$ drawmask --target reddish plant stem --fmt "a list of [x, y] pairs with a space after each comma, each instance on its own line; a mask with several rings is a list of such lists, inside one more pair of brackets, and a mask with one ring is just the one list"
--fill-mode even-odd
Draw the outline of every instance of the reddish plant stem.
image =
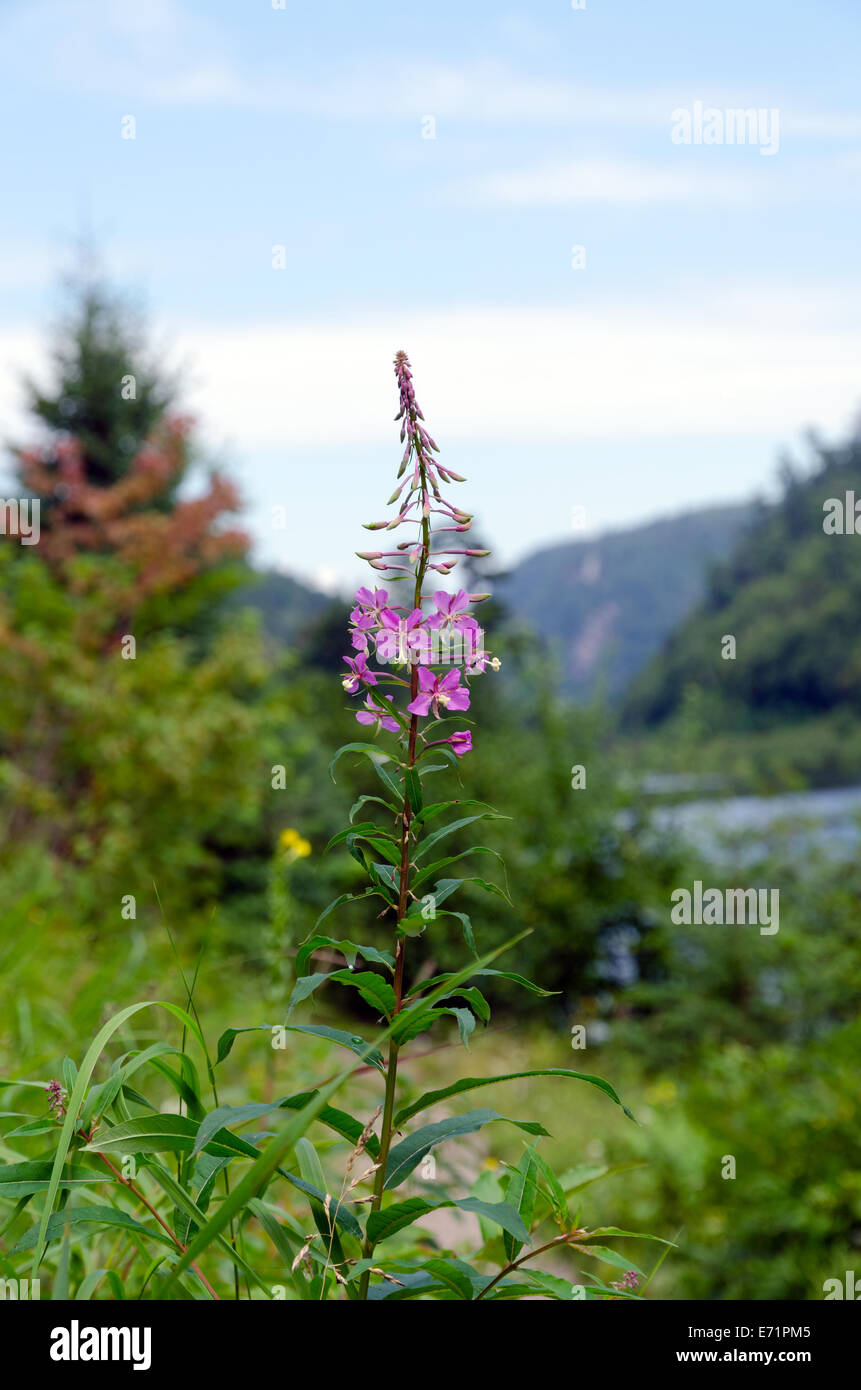
[[[187, 1248], [161, 1216], [155, 1208], [132, 1182], [124, 1177], [103, 1153], [100, 1156], [119, 1182], [129, 1190], [149, 1211], [175, 1244], [180, 1252], [184, 1254]], [[213, 1298], [219, 1301], [219, 1297], [195, 1261], [191, 1266]]]
[[[389, 1043], [385, 1093], [379, 1150], [370, 1211], [375, 1212], [381, 1207], [388, 1158], [391, 1146], [398, 1063], [398, 1045], [392, 1038]], [[409, 727], [403, 804], [401, 814], [402, 837], [397, 922], [398, 927], [406, 915], [409, 903], [410, 838], [413, 813], [406, 773], [412, 771], [415, 764], [418, 735], [418, 716], [412, 713]], [[420, 609], [422, 602], [422, 586], [430, 555], [430, 526], [427, 517], [423, 516], [421, 553], [417, 564], [413, 606]], [[399, 932], [396, 947], [394, 979], [395, 1005], [393, 1013], [397, 1014], [402, 1008], [405, 947], [405, 936]], [[419, 690], [417, 663], [411, 663], [410, 702], [414, 702]], [[366, 1300], [371, 1275], [369, 1270], [362, 1275], [359, 1291], [359, 1299]], [[426, 500], [427, 486], [424, 462], [419, 451], [422, 504]], [[370, 1258], [374, 1244], [366, 1237], [363, 1247], [363, 1258]]]
[[479, 1301], [508, 1274], [536, 1256], [561, 1245], [574, 1243], [588, 1233], [584, 1230], [574, 1231], [555, 1238], [541, 1247], [531, 1251], [505, 1266], [484, 1288], [477, 1296], [475, 1301]]

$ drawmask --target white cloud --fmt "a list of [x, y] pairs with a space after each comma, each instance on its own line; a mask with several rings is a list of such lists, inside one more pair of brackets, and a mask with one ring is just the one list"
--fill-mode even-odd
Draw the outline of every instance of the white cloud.
[[[212, 324], [173, 330], [177, 353], [194, 365], [191, 403], [211, 439], [239, 457], [255, 450], [310, 450], [391, 445], [395, 397], [391, 361], [395, 349], [406, 347], [414, 361], [427, 417], [447, 440], [511, 441], [527, 445], [554, 441], [755, 434], [785, 436], [812, 422], [827, 430], [843, 428], [861, 394], [858, 360], [861, 286], [759, 289], [741, 284], [720, 294], [694, 290], [670, 299], [593, 303], [581, 309], [476, 307], [351, 313], [350, 317], [232, 326]], [[44, 365], [45, 343], [33, 333], [0, 331], [0, 434], [20, 431], [18, 374]]]
[[396, 50], [377, 56], [357, 55], [349, 64], [330, 57], [320, 74], [292, 64], [290, 44], [282, 40], [290, 11], [271, 11], [272, 54], [250, 68], [236, 59], [234, 30], [173, 0], [147, 0], [143, 5], [121, 0], [27, 0], [0, 16], [1, 45], [16, 76], [28, 69], [33, 83], [173, 106], [200, 106], [280, 111], [321, 120], [398, 121], [430, 113], [438, 119], [488, 125], [570, 125], [668, 129], [672, 110], [695, 99], [723, 107], [779, 107], [783, 132], [828, 139], [855, 139], [861, 132], [861, 114], [795, 109], [773, 87], [735, 91], [677, 81], [658, 88], [618, 88], [563, 80], [545, 71], [529, 71], [492, 56], [461, 64], [414, 57]]
[[794, 290], [760, 296], [745, 286], [725, 296], [689, 295], [689, 301], [595, 305], [586, 309], [469, 308], [407, 313], [397, 310], [344, 320], [292, 322], [279, 327], [207, 328], [182, 334], [181, 347], [199, 366], [198, 408], [209, 427], [240, 449], [290, 447], [305, 449], [391, 443], [394, 396], [390, 361], [396, 348], [407, 347], [416, 366], [426, 413], [447, 438], [535, 442], [572, 439], [791, 433], [809, 422], [841, 429], [861, 392], [857, 363], [860, 285], [838, 299], [829, 313], [830, 299], [803, 301]]
[[761, 186], [751, 174], [742, 172], [724, 172], [686, 163], [675, 168], [619, 159], [594, 159], [542, 164], [535, 168], [491, 174], [469, 183], [459, 183], [451, 192], [467, 201], [512, 206], [559, 206], [580, 203], [629, 205], [698, 202], [736, 203], [746, 201], [755, 196]]

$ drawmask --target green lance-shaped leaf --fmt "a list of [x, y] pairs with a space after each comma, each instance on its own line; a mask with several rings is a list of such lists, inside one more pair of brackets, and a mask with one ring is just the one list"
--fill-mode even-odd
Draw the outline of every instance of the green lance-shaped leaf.
[[[460, 771], [458, 758], [451, 748], [444, 746], [440, 743], [426, 746], [417, 753], [415, 768], [422, 779], [429, 774], [438, 770], [446, 770], [446, 763], [455, 768], [460, 783]], [[445, 758], [446, 762], [442, 764], [436, 764], [430, 765], [423, 763], [422, 759], [431, 753], [433, 756]]]
[[405, 786], [410, 807], [413, 814], [417, 814], [421, 811], [423, 804], [423, 798], [421, 780], [417, 771], [413, 768], [406, 768], [405, 773]]
[[432, 1273], [422, 1269], [413, 1273], [395, 1269], [394, 1282], [385, 1281], [369, 1287], [367, 1301], [404, 1301], [425, 1296], [432, 1293], [448, 1291], [449, 1286]]
[[43, 1117], [43, 1118], [31, 1120], [7, 1132], [5, 1139], [10, 1139], [14, 1137], [29, 1137], [38, 1135], [43, 1133], [56, 1132], [56, 1120], [52, 1117]]
[[46, 1244], [63, 1238], [67, 1227], [77, 1228], [84, 1225], [92, 1225], [123, 1228], [175, 1249], [174, 1242], [158, 1227], [150, 1227], [136, 1220], [120, 1209], [108, 1206], [87, 1206], [71, 1210], [67, 1208], [52, 1214], [44, 1224], [34, 1225], [14, 1247], [12, 1253], [17, 1253], [37, 1247], [42, 1240]]
[[[189, 1223], [189, 1230], [193, 1225], [198, 1228], [206, 1221], [206, 1214], [164, 1166], [157, 1162], [148, 1164], [148, 1170], [174, 1203]], [[270, 1290], [254, 1269], [232, 1245], [223, 1237], [219, 1235], [217, 1242], [224, 1255], [236, 1266], [248, 1281], [258, 1287], [271, 1297]]]
[[[50, 1184], [52, 1165], [51, 1160], [31, 1160], [0, 1167], [0, 1199], [16, 1199], [46, 1191]], [[85, 1186], [103, 1184], [111, 1179], [106, 1169], [102, 1173], [78, 1165], [68, 1167], [62, 1174], [59, 1185], [62, 1190], [71, 1190]]]
[[[344, 1201], [331, 1197], [330, 1209], [333, 1222], [360, 1243], [363, 1238], [363, 1231], [350, 1206]], [[280, 1177], [312, 1199], [312, 1209], [314, 1203], [324, 1206], [327, 1194], [323, 1188], [280, 1167], [275, 1170]]]
[[275, 1031], [295, 1032], [321, 1037], [347, 1049], [357, 1055], [361, 1056], [380, 1071], [385, 1069], [383, 1057], [379, 1049], [369, 1044], [361, 1037], [322, 1025], [279, 1024], [275, 1025], [262, 1024], [239, 1028], [228, 1028], [221, 1036], [218, 1041], [216, 1064], [221, 1062], [229, 1055], [236, 1037], [243, 1033], [263, 1031], [271, 1034]]
[[69, 1097], [66, 1114], [57, 1147], [35, 1247], [31, 1277], [37, 1277], [47, 1238], [47, 1229], [60, 1181], [63, 1167], [79, 1121], [79, 1116], [94, 1069], [104, 1047], [113, 1035], [132, 1017], [145, 1008], [157, 1007], [165, 1009], [181, 1022], [196, 1039], [205, 1053], [205, 1044], [196, 1021], [184, 1010], [171, 1003], [163, 1001], [142, 1001], [124, 1008], [102, 1027], [84, 1057], [72, 1093]]
[[[438, 880], [430, 891], [438, 917], [440, 915], [439, 908], [459, 888], [465, 884], [474, 884], [493, 895], [501, 897], [510, 904], [511, 900], [507, 892], [495, 884], [478, 877], [473, 876], [466, 878], [448, 878]], [[413, 903], [408, 911], [408, 918], [422, 917], [421, 903]]]
[[537, 1150], [533, 1150], [534, 1161], [538, 1172], [538, 1183], [539, 1189], [549, 1202], [554, 1219], [562, 1231], [566, 1231], [569, 1227], [569, 1215], [566, 1197], [563, 1189], [552, 1167]]
[[104, 1268], [89, 1272], [82, 1281], [75, 1294], [75, 1301], [90, 1301], [102, 1281], [106, 1279], [110, 1286], [114, 1301], [124, 1301], [125, 1297], [122, 1281], [116, 1271]]
[[[505, 1193], [506, 1200], [520, 1215], [527, 1231], [531, 1226], [534, 1211], [537, 1183], [537, 1169], [534, 1146], [528, 1145], [525, 1150], [516, 1168], [510, 1175]], [[524, 1242], [507, 1231], [503, 1238], [506, 1261], [511, 1264], [516, 1258]]]
[[387, 809], [395, 816], [401, 815], [401, 811], [391, 803], [382, 798], [371, 795], [361, 795], [351, 808], [348, 819], [352, 822], [356, 813], [368, 802], [373, 802], [383, 806]]
[[[270, 1176], [278, 1167], [283, 1157], [290, 1151], [331, 1097], [355, 1070], [355, 1064], [346, 1068], [328, 1084], [317, 1092], [312, 1100], [293, 1116], [284, 1128], [272, 1141], [189, 1245], [184, 1255], [178, 1260], [162, 1285], [161, 1296], [165, 1296], [172, 1285], [189, 1265], [204, 1251], [236, 1214], [242, 1210], [251, 1199], [257, 1196]], [[372, 1047], [369, 1043], [361, 1060], [366, 1060], [372, 1051]]]
[[527, 979], [518, 973], [489, 969], [476, 972], [476, 978], [495, 976], [517, 984], [529, 992], [541, 997], [549, 997], [562, 992], [546, 990]]
[[[160, 1152], [191, 1153], [197, 1136], [199, 1122], [190, 1117], [173, 1114], [157, 1114], [127, 1121], [99, 1133], [84, 1147], [83, 1152], [114, 1154]], [[207, 1152], [217, 1157], [242, 1156], [256, 1156], [258, 1151], [245, 1140], [220, 1127], [204, 1146]]]
[[415, 820], [417, 824], [426, 824], [431, 820], [446, 811], [456, 807], [460, 809], [476, 806], [488, 812], [493, 816], [498, 816], [495, 810], [486, 803], [475, 799], [462, 799], [456, 798], [426, 805], [416, 816]]
[[[275, 1137], [194, 1238], [185, 1253], [172, 1267], [161, 1288], [162, 1299], [189, 1265], [201, 1255], [224, 1228], [260, 1191], [282, 1160], [324, 1108], [335, 1093], [352, 1075], [358, 1065], [354, 1063], [344, 1069], [315, 1095], [288, 1123]], [[468, 980], [476, 970], [486, 966], [529, 933], [524, 931], [458, 973], [461, 980]], [[373, 1044], [366, 1044], [364, 1053], [359, 1056], [360, 1063], [368, 1060], [374, 1049]], [[381, 1032], [377, 1040], [379, 1046], [391, 1036], [391, 1026]], [[227, 1030], [232, 1035], [225, 1048], [228, 1052], [237, 1032], [246, 1030]], [[423, 1003], [433, 1003], [435, 997], [431, 994]]]
[[463, 1078], [446, 1087], [426, 1093], [414, 1102], [398, 1111], [393, 1124], [398, 1128], [415, 1114], [454, 1095], [505, 1081], [544, 1076], [554, 1076], [583, 1081], [596, 1086], [622, 1108], [625, 1114], [632, 1118], [631, 1112], [623, 1104], [611, 1085], [600, 1077], [559, 1068], [544, 1068], [507, 1073], [492, 1077], [479, 1077]]
[[445, 1259], [440, 1257], [436, 1257], [425, 1262], [421, 1268], [463, 1301], [471, 1301], [474, 1296], [473, 1271], [461, 1261], [454, 1258]]
[[414, 1197], [393, 1204], [381, 1211], [373, 1212], [369, 1215], [366, 1229], [368, 1238], [374, 1246], [385, 1240], [423, 1216], [444, 1208], [455, 1208], [478, 1215], [499, 1226], [522, 1244], [529, 1242], [529, 1235], [517, 1210], [507, 1202], [492, 1203], [473, 1198], [457, 1200], [449, 1199], [430, 1201], [421, 1197]]
[[447, 999], [453, 997], [461, 998], [465, 1001], [478, 1019], [484, 1023], [489, 1022], [491, 1013], [489, 1004], [477, 987], [465, 985], [460, 985], [453, 988], [443, 997]]
[[483, 819], [508, 819], [489, 809], [477, 814], [463, 818], [440, 828], [423, 840], [417, 849], [414, 856], [417, 861], [424, 857], [428, 851], [446, 837], [471, 824]]
[[332, 848], [341, 843], [347, 843], [352, 839], [356, 840], [379, 841], [395, 846], [399, 845], [397, 838], [392, 832], [371, 822], [363, 822], [360, 827], [350, 826], [333, 835], [327, 844], [323, 852], [325, 855]]
[[295, 964], [296, 974], [299, 978], [306, 973], [306, 967], [311, 956], [318, 948], [327, 947], [336, 950], [345, 957], [348, 967], [353, 967], [358, 956], [362, 957], [366, 962], [383, 965], [391, 971], [394, 967], [394, 958], [390, 952], [379, 950], [373, 947], [325, 936], [317, 935], [309, 938], [301, 944], [297, 952]]
[[278, 1106], [279, 1102], [261, 1103], [252, 1102], [236, 1106], [220, 1105], [208, 1114], [200, 1123], [190, 1151], [192, 1158], [196, 1156], [222, 1128], [243, 1123], [248, 1120], [270, 1115]]
[[[304, 1182], [314, 1186], [323, 1199], [312, 1197], [310, 1204], [313, 1219], [322, 1238], [331, 1245], [332, 1260], [339, 1264], [344, 1262], [344, 1253], [335, 1230], [335, 1221], [340, 1210], [335, 1198], [326, 1191], [326, 1180], [316, 1149], [306, 1136], [296, 1141], [295, 1152]], [[363, 1232], [356, 1222], [357, 1240], [362, 1241]]]
[[575, 1301], [576, 1297], [572, 1282], [561, 1277], [542, 1271], [525, 1267], [521, 1272], [527, 1276], [534, 1290], [540, 1290], [545, 1296], [558, 1301]]
[[363, 999], [387, 1018], [391, 1018], [397, 1004], [397, 999], [393, 987], [379, 975], [371, 971], [357, 972], [343, 970], [331, 973], [330, 979], [345, 986], [355, 988]]
[[624, 1270], [632, 1269], [644, 1281], [647, 1277], [640, 1268], [628, 1257], [608, 1247], [582, 1244], [578, 1242], [573, 1248], [578, 1252], [602, 1261], [616, 1268]]
[[[561, 991], [548, 991], [540, 988], [516, 973], [490, 970], [475, 971], [473, 978], [480, 978], [488, 976], [497, 976], [518, 984], [539, 996], [547, 997]], [[414, 986], [414, 992], [410, 997], [416, 997], [428, 990], [444, 983], [452, 977], [452, 972], [432, 977]], [[459, 917], [464, 914], [444, 912], [439, 916], [452, 916]], [[464, 990], [453, 990], [452, 993], [464, 993]], [[481, 1018], [481, 1010], [476, 1010]]]
[[[316, 1120], [351, 1142], [353, 1146], [357, 1145], [364, 1132], [365, 1126], [361, 1121], [343, 1110], [326, 1105], [318, 1113]], [[279, 1108], [301, 1109], [317, 1096], [316, 1089], [286, 1098], [279, 1103]], [[375, 1158], [379, 1151], [379, 1142], [375, 1134], [365, 1136], [364, 1146], [371, 1157]]]
[[350, 743], [339, 748], [329, 764], [330, 775], [334, 781], [334, 768], [340, 758], [347, 753], [356, 752], [369, 759], [375, 771], [385, 787], [398, 801], [403, 795], [403, 786], [386, 764], [391, 763], [393, 767], [400, 768], [400, 764], [389, 755], [383, 752], [377, 745], [364, 743]]
[[546, 1135], [547, 1131], [538, 1122], [524, 1122], [511, 1119], [489, 1109], [479, 1109], [420, 1128], [391, 1149], [387, 1163], [384, 1189], [390, 1189], [399, 1185], [419, 1164], [431, 1148], [448, 1139], [460, 1137], [476, 1131], [491, 1122], [500, 1121], [513, 1124], [529, 1133]]
[[363, 868], [367, 869], [368, 862], [360, 847], [360, 842], [365, 844], [377, 854], [381, 854], [387, 862], [387, 868], [393, 868], [400, 864], [401, 856], [400, 848], [388, 841], [354, 835], [346, 840], [346, 845], [351, 855]]
[[604, 1227], [593, 1230], [588, 1233], [590, 1240], [594, 1238], [621, 1237], [650, 1240], [672, 1248], [676, 1248], [675, 1242], [667, 1240], [652, 1234], [624, 1230], [614, 1227]]
[[313, 994], [316, 989], [332, 977], [332, 972], [320, 972], [302, 976], [297, 980], [287, 1002], [286, 1011], [286, 1018], [290, 1017], [295, 1007]]
[[374, 881], [380, 885], [385, 890], [384, 894], [393, 904], [396, 900], [400, 890], [400, 870], [394, 864], [384, 864], [375, 862], [367, 867]]
[[560, 1182], [566, 1194], [566, 1198], [594, 1183], [612, 1175], [645, 1166], [645, 1160], [634, 1160], [611, 1165], [582, 1165], [566, 1171], [560, 1175]]
[[362, 893], [344, 893], [330, 903], [320, 915], [315, 924], [315, 931], [321, 922], [339, 907], [351, 902], [364, 901], [371, 897], [381, 897], [384, 901], [389, 902], [388, 898], [379, 887], [368, 887]]
[[[437, 861], [423, 869], [412, 881], [411, 888], [417, 890], [425, 882], [436, 875], [449, 865], [453, 864], [466, 857], [482, 854], [488, 854], [497, 859], [504, 869], [504, 862], [501, 855], [495, 850], [485, 846], [473, 846], [458, 853], [446, 857]], [[483, 880], [471, 880], [483, 885]]]
[[409, 911], [398, 925], [398, 930], [407, 936], [420, 936], [434, 922], [443, 918], [453, 918], [460, 921], [465, 942], [475, 958], [479, 958], [470, 917], [464, 913], [446, 909], [438, 911], [434, 903], [433, 916], [425, 917], [422, 910], [425, 894], [416, 912]]

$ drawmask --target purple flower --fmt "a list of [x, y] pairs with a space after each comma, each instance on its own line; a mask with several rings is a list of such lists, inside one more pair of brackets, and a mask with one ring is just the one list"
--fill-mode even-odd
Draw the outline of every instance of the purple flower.
[[344, 676], [342, 683], [344, 690], [351, 694], [355, 694], [361, 683], [371, 686], [378, 684], [375, 674], [368, 670], [366, 656], [360, 652], [355, 659], [348, 656], [343, 658], [353, 674]]
[[388, 592], [384, 589], [379, 589], [372, 591], [365, 587], [360, 587], [356, 594], [356, 600], [360, 608], [354, 609], [351, 615], [351, 621], [358, 623], [363, 608], [372, 619], [378, 623], [381, 619], [381, 615], [388, 605]]
[[437, 630], [465, 631], [478, 626], [477, 622], [467, 611], [470, 601], [469, 595], [462, 589], [453, 595], [443, 591], [437, 591], [432, 597], [438, 611], [428, 619], [428, 627]]
[[375, 732], [381, 728], [390, 732], [398, 732], [400, 727], [396, 719], [385, 713], [385, 707], [376, 703], [377, 698], [388, 703], [391, 707], [393, 697], [384, 695], [377, 697], [367, 695], [364, 707], [356, 712], [356, 720], [362, 725], [375, 725]]
[[419, 667], [418, 678], [420, 692], [407, 707], [410, 713], [426, 716], [432, 707], [435, 717], [440, 718], [440, 707], [453, 711], [463, 711], [469, 708], [470, 698], [468, 690], [460, 685], [460, 672], [454, 668], [440, 678], [427, 668]]
[[354, 609], [351, 615], [354, 625], [351, 629], [351, 638], [354, 649], [363, 653], [368, 653], [368, 634], [375, 626], [374, 617], [358, 609]]
[[400, 617], [387, 608], [381, 615], [381, 630], [377, 637], [377, 653], [380, 660], [389, 662], [410, 660], [414, 652], [419, 660], [426, 659], [429, 652], [429, 641], [427, 631], [422, 627], [423, 615], [421, 608], [415, 608], [406, 620]]
[[472, 740], [471, 731], [466, 730], [464, 731], [454, 731], [445, 742], [449, 744], [457, 757], [461, 757], [472, 751]]

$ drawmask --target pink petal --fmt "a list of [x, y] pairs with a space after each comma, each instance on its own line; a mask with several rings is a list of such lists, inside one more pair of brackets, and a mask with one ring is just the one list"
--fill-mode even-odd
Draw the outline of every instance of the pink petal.
[[409, 712], [417, 715], [424, 716], [428, 714], [431, 703], [431, 696], [428, 694], [419, 694], [407, 707]]

